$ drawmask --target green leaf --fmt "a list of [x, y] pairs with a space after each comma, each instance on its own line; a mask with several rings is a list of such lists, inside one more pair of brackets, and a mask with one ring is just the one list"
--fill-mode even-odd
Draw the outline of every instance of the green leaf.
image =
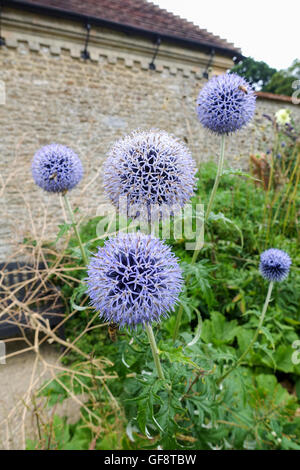
[[[51, 407], [58, 403], [62, 403], [64, 400], [68, 398], [68, 392], [54, 379], [41, 391], [40, 395], [48, 397], [48, 399], [47, 403], [49, 407]], [[60, 381], [64, 383], [67, 379], [66, 376], [60, 376]]]
[[197, 314], [198, 323], [195, 334], [194, 338], [187, 344], [187, 347], [190, 347], [197, 343], [201, 336], [202, 326], [203, 322], [199, 311], [195, 308], [196, 316]]
[[256, 378], [257, 387], [261, 397], [265, 398], [267, 395], [271, 401], [274, 405], [280, 405], [282, 408], [295, 399], [288, 393], [286, 389], [279, 384], [275, 376], [270, 374], [259, 374]]
[[200, 290], [202, 295], [204, 299], [208, 305], [212, 304], [213, 298], [213, 293], [211, 283], [212, 278], [210, 273], [216, 268], [208, 265], [207, 260], [202, 260], [192, 265], [186, 262], [182, 262], [181, 265], [183, 269], [184, 275], [185, 278], [189, 277], [189, 282], [187, 286], [188, 291], [195, 289]]
[[269, 367], [273, 367], [274, 371], [275, 370], [277, 369], [277, 365], [275, 360], [274, 353], [269, 350], [266, 344], [261, 344], [257, 342], [254, 345], [254, 349], [256, 349], [256, 351], [263, 351], [265, 354], [270, 360], [270, 361], [267, 360], [265, 356], [260, 355], [260, 360], [263, 364], [267, 364]]
[[233, 226], [236, 229], [240, 236], [242, 246], [244, 245], [244, 241], [242, 232], [240, 228], [239, 228], [237, 224], [227, 217], [222, 213], [214, 214], [216, 213], [211, 212], [207, 220], [223, 222], [226, 226], [228, 224]]
[[60, 449], [64, 449], [65, 444], [66, 445], [70, 438], [70, 433], [69, 426], [66, 422], [66, 419], [61, 419], [58, 415], [54, 415], [53, 420], [53, 430], [55, 435], [55, 439], [58, 443]]
[[118, 441], [118, 437], [117, 432], [112, 432], [108, 434], [99, 442], [97, 442], [96, 449], [97, 450], [108, 450], [115, 449]]
[[237, 339], [239, 347], [241, 351], [241, 354], [244, 350], [245, 351], [253, 337], [254, 333], [254, 332], [252, 329], [240, 328], [237, 333]]
[[86, 296], [86, 285], [82, 283], [76, 288], [75, 288], [71, 297], [70, 302], [71, 308], [78, 311], [83, 311], [87, 309], [89, 307], [87, 306], [81, 306], [76, 303], [80, 301], [85, 294]]
[[283, 435], [282, 442], [282, 448], [286, 450], [300, 450], [300, 445], [299, 445], [293, 441], [284, 436]]
[[274, 359], [276, 363], [278, 369], [286, 373], [293, 372], [294, 368], [294, 366], [292, 362], [292, 356], [293, 352], [294, 352], [290, 346], [282, 345], [281, 345], [276, 348], [276, 350], [274, 354]]
[[191, 321], [192, 315], [192, 309], [189, 303], [188, 299], [186, 299], [182, 296], [181, 295], [180, 302], [187, 316], [189, 321]]
[[270, 343], [273, 349], [275, 349], [275, 344], [272, 336], [268, 329], [265, 327], [263, 325], [260, 329], [260, 332], [262, 332], [268, 340]]
[[73, 224], [68, 223], [64, 223], [64, 224], [58, 226], [60, 230], [59, 231], [56, 239], [54, 243], [56, 244], [60, 238], [61, 238], [71, 229], [72, 225]]
[[185, 364], [190, 365], [197, 369], [200, 369], [200, 366], [193, 361], [190, 357], [183, 353], [182, 346], [181, 347], [175, 348], [171, 348], [166, 351], [167, 350], [160, 350], [160, 354], [164, 355], [168, 358], [171, 363], [174, 362], [178, 362], [182, 364]]
[[296, 326], [300, 325], [300, 321], [298, 321], [292, 318], [286, 317], [284, 317], [284, 321], [292, 325]]
[[237, 323], [237, 320], [227, 321], [223, 315], [218, 312], [211, 312], [211, 320], [205, 320], [203, 324], [203, 329], [202, 338], [205, 342], [209, 343], [211, 342], [217, 345], [226, 344], [230, 344], [237, 335], [240, 329]]
[[260, 179], [258, 179], [247, 173], [242, 171], [243, 170], [233, 169], [227, 169], [229, 170], [224, 170], [222, 173], [222, 175], [233, 175], [246, 177], [255, 181], [262, 182]]

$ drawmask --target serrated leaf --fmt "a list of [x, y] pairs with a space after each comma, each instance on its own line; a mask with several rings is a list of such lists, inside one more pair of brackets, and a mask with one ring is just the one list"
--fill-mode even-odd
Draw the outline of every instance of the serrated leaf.
[[200, 369], [199, 365], [194, 362], [191, 358], [183, 353], [182, 347], [177, 347], [179, 348], [170, 348], [170, 349], [166, 351], [164, 350], [160, 350], [160, 353], [168, 358], [171, 363], [176, 362], [183, 364], [191, 365], [192, 366], [197, 369]]
[[222, 173], [222, 175], [233, 175], [246, 177], [253, 180], [258, 182], [262, 182], [262, 180], [258, 179], [247, 173], [241, 170], [235, 169], [227, 169], [229, 170], [224, 170]]
[[265, 336], [271, 344], [272, 348], [275, 349], [275, 344], [272, 336], [268, 329], [266, 327], [262, 326], [260, 329], [260, 330]]
[[[257, 342], [255, 342], [253, 347], [257, 350], [259, 351], [263, 351], [268, 357], [271, 361], [272, 366], [273, 364], [273, 369], [276, 370], [277, 366], [277, 364], [274, 355], [268, 348], [266, 344], [261, 344]], [[262, 355], [261, 358], [262, 362], [269, 365], [270, 367], [270, 363], [267, 361], [265, 359]]]
[[190, 347], [197, 343], [201, 336], [202, 326], [202, 319], [200, 313], [196, 308], [195, 311], [197, 316], [198, 322], [198, 324], [196, 330], [195, 335], [192, 341], [190, 341], [187, 345], [187, 347]]
[[240, 236], [241, 242], [241, 246], [245, 245], [244, 244], [244, 241], [242, 232], [240, 228], [239, 228], [237, 224], [227, 217], [222, 213], [214, 214], [216, 213], [211, 212], [209, 215], [208, 220], [215, 221], [223, 222], [226, 226], [226, 224], [231, 225], [236, 229]]
[[57, 243], [60, 238], [61, 238], [71, 229], [72, 225], [71, 223], [66, 223], [58, 225], [59, 229], [59, 230], [58, 234], [54, 243]]
[[188, 299], [185, 299], [181, 297], [180, 300], [180, 302], [185, 312], [186, 313], [189, 320], [190, 321], [191, 321], [192, 315], [192, 310], [190, 305], [189, 304]]
[[207, 343], [211, 342], [217, 345], [231, 343], [236, 335], [237, 335], [240, 329], [238, 325], [236, 320], [228, 321], [226, 319], [223, 315], [218, 312], [211, 312], [211, 320], [205, 320], [203, 323], [203, 330], [202, 337]]

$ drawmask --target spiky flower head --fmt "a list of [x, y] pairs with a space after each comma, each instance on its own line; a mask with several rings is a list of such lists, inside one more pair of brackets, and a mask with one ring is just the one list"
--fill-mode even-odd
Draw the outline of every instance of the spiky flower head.
[[277, 124], [282, 125], [290, 124], [291, 121], [290, 110], [286, 109], [280, 109], [275, 113], [275, 117]]
[[141, 233], [133, 233], [129, 234], [121, 234], [106, 241], [104, 247], [98, 248], [98, 252], [91, 258], [88, 268], [87, 291], [91, 300], [91, 304], [105, 320], [117, 324], [121, 327], [125, 326], [133, 328], [140, 324], [150, 324], [154, 321], [160, 321], [161, 317], [166, 317], [169, 311], [173, 310], [178, 298], [183, 281], [178, 261], [167, 245], [155, 237]]
[[263, 252], [261, 255], [259, 268], [262, 276], [269, 281], [275, 281], [279, 282], [284, 280], [288, 275], [290, 269], [291, 261], [290, 257], [285, 251], [274, 248], [272, 248]]
[[232, 133], [240, 129], [247, 124], [254, 117], [256, 97], [253, 89], [245, 79], [236, 74], [232, 73], [214, 76], [200, 91], [197, 101], [197, 112], [199, 120], [204, 127], [219, 135]]
[[58, 193], [62, 193], [75, 187], [81, 179], [83, 175], [83, 169], [81, 161], [72, 149], [62, 145], [53, 143], [49, 145], [45, 146], [38, 150], [34, 156], [32, 163], [32, 173], [35, 183], [43, 189], [49, 192]]
[[181, 208], [187, 203], [193, 194], [195, 182], [196, 165], [184, 143], [163, 131], [150, 131], [146, 132], [135, 132], [117, 141], [112, 148], [104, 165], [104, 187], [107, 194], [114, 205], [120, 209], [121, 198], [127, 198], [127, 210], [133, 207], [130, 216], [147, 214], [151, 208], [151, 215], [153, 219], [172, 207]]

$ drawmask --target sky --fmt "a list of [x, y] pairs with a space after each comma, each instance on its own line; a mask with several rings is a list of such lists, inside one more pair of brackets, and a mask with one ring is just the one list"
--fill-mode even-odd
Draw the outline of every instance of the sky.
[[300, 51], [299, 30], [300, 4], [299, 0], [253, 0], [249, 1], [237, 0], [152, 0], [153, 3], [196, 24], [212, 33], [233, 43], [242, 49], [242, 53], [246, 56], [250, 56], [257, 60], [262, 60], [272, 67], [282, 69], [289, 67], [295, 58], [300, 59]]

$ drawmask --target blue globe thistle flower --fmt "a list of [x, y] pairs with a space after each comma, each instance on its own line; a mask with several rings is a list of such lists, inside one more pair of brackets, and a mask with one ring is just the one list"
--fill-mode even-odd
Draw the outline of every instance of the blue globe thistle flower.
[[187, 147], [176, 138], [163, 131], [149, 131], [147, 132], [135, 132], [117, 141], [111, 150], [104, 166], [103, 178], [105, 191], [114, 205], [120, 209], [121, 203], [120, 198], [127, 198], [127, 208], [140, 209], [129, 216], [135, 216], [147, 214], [150, 208], [152, 219], [176, 206], [176, 210], [184, 206], [194, 193], [196, 166]]
[[199, 120], [204, 127], [219, 135], [232, 133], [240, 129], [248, 123], [254, 117], [256, 97], [254, 91], [248, 82], [243, 78], [233, 73], [231, 74], [225, 74], [213, 77], [201, 90], [197, 100], [197, 112]]
[[49, 145], [45, 146], [38, 150], [34, 156], [32, 163], [32, 173], [35, 183], [43, 189], [49, 192], [58, 193], [65, 192], [75, 187], [83, 177], [83, 169], [82, 164], [79, 158], [72, 149], [62, 145], [53, 143]]
[[285, 251], [273, 248], [264, 251], [261, 255], [259, 268], [261, 274], [266, 280], [271, 281], [275, 281], [279, 282], [284, 280], [288, 275], [290, 269], [291, 261], [290, 257]]
[[183, 281], [180, 267], [177, 259], [166, 244], [151, 235], [140, 233], [121, 234], [106, 241], [104, 247], [98, 248], [98, 252], [91, 258], [88, 268], [87, 291], [90, 297], [92, 306], [99, 311], [100, 317], [107, 321], [117, 324], [121, 327], [135, 328], [139, 324], [150, 324], [154, 321], [160, 321], [161, 317], [167, 317], [169, 311], [173, 311], [181, 289]]

